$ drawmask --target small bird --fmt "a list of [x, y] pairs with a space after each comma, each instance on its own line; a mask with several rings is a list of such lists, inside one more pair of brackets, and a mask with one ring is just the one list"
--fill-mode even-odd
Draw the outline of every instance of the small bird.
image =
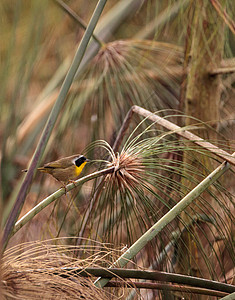
[[[67, 183], [71, 182], [79, 176], [87, 162], [91, 161], [82, 155], [76, 154], [78, 155], [74, 155], [70, 156], [51, 162], [48, 163], [43, 166], [38, 168], [39, 171], [50, 174], [51, 175], [65, 186]], [[23, 170], [26, 171], [28, 170]]]

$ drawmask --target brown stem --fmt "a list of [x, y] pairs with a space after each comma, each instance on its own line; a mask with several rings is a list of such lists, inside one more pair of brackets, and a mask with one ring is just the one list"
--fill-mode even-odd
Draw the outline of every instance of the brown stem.
[[217, 68], [211, 71], [210, 70], [210, 75], [214, 76], [213, 75], [225, 74], [234, 73], [235, 71], [235, 66], [230, 66], [232, 67], [225, 67]]
[[213, 296], [219, 297], [223, 297], [227, 295], [228, 293], [217, 291], [211, 290], [204, 288], [200, 288], [187, 286], [171, 284], [161, 283], [143, 282], [123, 281], [118, 281], [110, 280], [106, 285], [106, 287], [121, 287], [134, 288], [155, 289], [159, 290], [176, 291], [187, 293], [199, 294]]
[[112, 148], [115, 153], [118, 149], [121, 143], [128, 128], [130, 124], [133, 115], [134, 109], [133, 111], [134, 106], [132, 106], [130, 110], [128, 112], [126, 116], [120, 129], [117, 137]]
[[178, 135], [187, 139], [207, 150], [224, 160], [225, 160], [235, 166], [235, 157], [225, 151], [214, 145], [206, 141], [194, 134], [186, 130], [184, 130], [180, 127], [169, 121], [163, 118], [162, 118], [155, 114], [150, 112], [149, 111], [138, 106], [133, 106], [132, 108], [133, 112], [137, 113], [151, 120], [157, 124], [166, 128], [169, 130], [173, 131]]

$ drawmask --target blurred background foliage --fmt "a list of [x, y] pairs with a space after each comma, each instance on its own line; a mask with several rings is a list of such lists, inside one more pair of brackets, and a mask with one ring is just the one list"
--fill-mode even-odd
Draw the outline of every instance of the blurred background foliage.
[[[98, 142], [88, 149], [87, 145], [96, 140], [104, 140], [112, 146], [125, 117], [132, 105], [139, 105], [153, 112], [158, 111], [161, 116], [181, 125], [185, 125], [185, 89], [189, 67], [187, 53], [190, 23], [195, 10], [193, 1], [129, 1], [108, 1], [95, 33], [102, 43], [92, 40], [82, 65], [77, 74], [48, 144], [43, 160], [47, 162], [76, 153], [88, 154], [89, 158], [106, 159], [110, 156], [110, 148]], [[152, 126], [148, 120], [138, 125], [142, 119], [135, 115], [119, 152], [134, 155], [137, 165], [132, 170], [134, 178], [121, 184], [116, 177], [114, 183], [108, 178], [87, 183], [43, 211], [13, 237], [9, 245], [21, 242], [63, 236], [80, 236], [104, 242], [111, 242], [115, 247], [132, 243], [163, 215], [190, 190], [184, 178], [193, 186], [201, 181], [218, 164], [213, 156], [179, 139], [175, 133], [168, 134], [166, 130]], [[58, 1], [4, 1], [0, 2], [1, 24], [1, 42], [0, 101], [1, 181], [2, 219], [6, 220], [23, 178], [21, 170], [27, 167], [51, 109], [58, 95], [61, 84], [84, 31], [76, 20], [63, 10]], [[136, 258], [137, 264], [156, 269], [180, 272], [231, 282], [234, 262], [234, 174], [229, 171], [230, 175], [219, 182], [201, 196], [197, 204], [186, 212], [187, 217], [171, 223], [141, 256]], [[235, 106], [234, 92], [235, 78], [234, 71], [223, 72], [219, 84], [219, 120], [211, 120], [210, 125], [218, 134], [217, 145], [231, 153], [234, 149], [234, 132]], [[206, 1], [212, 10], [216, 10], [224, 25], [223, 33], [224, 45], [221, 63], [222, 68], [231, 68], [235, 66], [234, 56], [235, 46], [234, 32], [226, 25], [234, 26], [235, 7], [232, 0], [225, 3], [228, 16], [221, 17], [216, 1]], [[51, 178], [37, 173], [23, 208], [22, 214], [60, 186]], [[87, 24], [97, 1], [72, 0], [64, 2]], [[197, 157], [198, 153], [211, 157], [213, 163], [205, 164]], [[129, 149], [125, 143], [129, 135], [134, 144]], [[100, 168], [99, 164], [86, 168], [87, 172]], [[198, 246], [194, 249], [187, 243], [189, 239]], [[189, 162], [196, 157], [200, 162], [196, 165]], [[199, 123], [195, 114], [190, 123]], [[152, 139], [160, 139], [156, 145]], [[143, 168], [139, 175], [137, 170]]]

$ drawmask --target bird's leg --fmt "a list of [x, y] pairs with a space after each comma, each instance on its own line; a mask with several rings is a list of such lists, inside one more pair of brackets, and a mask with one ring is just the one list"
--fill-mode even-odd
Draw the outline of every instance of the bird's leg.
[[67, 192], [67, 190], [66, 185], [70, 183], [73, 183], [75, 186], [76, 181], [72, 180], [70, 180], [66, 183], [60, 182], [64, 185], [62, 186], [65, 190], [65, 195]]
[[69, 180], [68, 183], [73, 183], [75, 186], [76, 182], [75, 180], [74, 180]]

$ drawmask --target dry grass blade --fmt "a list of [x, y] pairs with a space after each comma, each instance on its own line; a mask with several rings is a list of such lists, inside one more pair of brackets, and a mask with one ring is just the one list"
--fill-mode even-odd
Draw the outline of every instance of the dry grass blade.
[[[2, 262], [2, 276], [3, 288], [2, 293], [8, 299], [75, 299], [116, 299], [116, 297], [108, 292], [95, 287], [91, 279], [82, 277], [71, 270], [79, 268], [84, 271], [89, 267], [110, 265], [110, 260], [113, 254], [116, 258], [117, 254], [114, 250], [109, 249], [108, 245], [88, 241], [86, 246], [75, 247], [63, 244], [57, 245], [54, 243], [63, 243], [67, 240], [57, 239], [49, 241], [24, 243], [7, 250], [4, 255]], [[79, 252], [80, 258], [75, 258], [73, 255], [75, 250]]]
[[222, 17], [224, 21], [228, 26], [232, 32], [234, 35], [235, 33], [235, 24], [233, 20], [226, 11], [225, 8], [223, 8], [218, 0], [210, 0], [212, 4], [218, 13], [220, 17]]

